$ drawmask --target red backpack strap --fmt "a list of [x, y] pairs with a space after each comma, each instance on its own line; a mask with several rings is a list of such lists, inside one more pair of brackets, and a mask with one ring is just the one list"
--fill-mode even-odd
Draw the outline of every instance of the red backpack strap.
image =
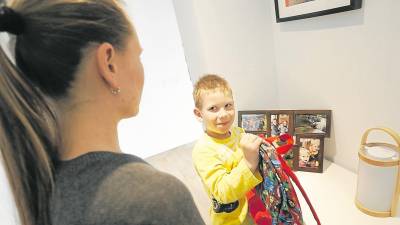
[[246, 195], [247, 201], [248, 199], [249, 212], [255, 223], [255, 224], [260, 225], [272, 225], [272, 220], [271, 216], [269, 212], [266, 208], [263, 202], [257, 194], [255, 188], [251, 189]]
[[282, 167], [282, 168], [285, 172], [292, 180], [296, 185], [302, 194], [308, 205], [312, 213], [314, 218], [316, 221], [318, 225], [321, 225], [320, 221], [316, 212], [314, 208], [305, 191], [299, 181], [297, 177], [286, 163], [282, 156], [278, 154], [278, 159], [280, 160]]
[[[321, 224], [317, 214], [308, 197], [304, 189], [301, 185], [298, 178], [287, 164], [285, 160], [283, 159], [281, 155], [286, 153], [292, 148], [293, 144], [293, 137], [287, 134], [285, 134], [278, 137], [279, 138], [273, 137], [275, 142], [278, 138], [283, 142], [286, 142], [286, 144], [278, 147], [279, 148], [276, 148], [278, 158], [281, 164], [283, 170], [291, 179], [296, 185], [300, 191], [307, 203], [313, 215], [313, 216], [317, 223], [319, 225]], [[269, 141], [268, 138], [265, 140], [271, 144], [273, 143], [271, 142], [272, 138], [269, 139]]]

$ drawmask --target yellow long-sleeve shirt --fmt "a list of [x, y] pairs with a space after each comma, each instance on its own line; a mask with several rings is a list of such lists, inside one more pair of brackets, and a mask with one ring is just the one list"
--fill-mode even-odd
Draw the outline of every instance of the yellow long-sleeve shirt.
[[246, 218], [248, 211], [248, 205], [245, 194], [262, 181], [262, 176], [257, 172], [255, 176], [248, 167], [243, 158], [243, 153], [239, 146], [241, 134], [244, 132], [242, 128], [236, 127], [231, 129], [231, 137], [224, 139], [216, 139], [209, 136], [205, 133], [197, 142], [193, 150], [192, 156], [195, 168], [202, 181], [206, 191], [211, 199], [213, 196], [217, 201], [225, 204], [239, 200], [239, 205], [235, 210], [230, 213], [216, 213], [210, 208], [211, 218], [213, 225], [234, 225], [245, 224]]

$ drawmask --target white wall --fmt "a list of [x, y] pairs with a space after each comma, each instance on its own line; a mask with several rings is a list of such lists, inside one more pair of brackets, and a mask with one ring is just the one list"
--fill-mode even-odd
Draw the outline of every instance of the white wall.
[[0, 224], [5, 225], [13, 225], [20, 224], [17, 210], [12, 193], [11, 189], [3, 164], [3, 159], [0, 155], [0, 210], [0, 214], [1, 222]]
[[[12, 193], [10, 184], [7, 177], [2, 155], [0, 155], [0, 225], [11, 225], [20, 224], [18, 213], [16, 207]], [[13, 53], [12, 49], [14, 48], [13, 39], [11, 44], [10, 38], [7, 33], [2, 32], [0, 35], [0, 45], [10, 59], [13, 61]]]
[[187, 60], [191, 77], [194, 82], [204, 73], [214, 73], [223, 75], [232, 86], [238, 110], [272, 108], [277, 107], [277, 91], [276, 87], [277, 80], [274, 70], [275, 65], [273, 51], [273, 42], [271, 18], [268, 2], [264, 0], [254, 0], [250, 1], [244, 0], [203, 0], [199, 1], [193, 0], [173, 0]]
[[[360, 145], [361, 136], [367, 128], [383, 125], [394, 129], [400, 132], [400, 89], [399, 58], [400, 46], [400, 15], [397, 11], [400, 7], [400, 0], [364, 0], [362, 9], [331, 15], [282, 23], [275, 23], [275, 16], [272, 17], [278, 84], [279, 107], [297, 109], [333, 109], [332, 139], [326, 139], [325, 153], [326, 157], [355, 172], [358, 164], [357, 152]], [[269, 4], [272, 13], [274, 9], [272, 0]], [[376, 134], [372, 138], [382, 137]]]
[[194, 105], [192, 98], [192, 87], [179, 32], [172, 0], [130, 0], [125, 3], [129, 14], [133, 20], [136, 29], [143, 49], [142, 60], [145, 72], [145, 81], [139, 115], [121, 122], [119, 126], [120, 144], [123, 151], [142, 157], [148, 157], [193, 141], [198, 138], [202, 131], [201, 126], [195, 119], [192, 112]]
[[197, 80], [198, 76], [199, 76], [205, 72], [206, 68], [205, 56], [203, 43], [203, 39], [200, 32], [198, 23], [197, 19], [196, 2], [189, 0], [172, 0], [175, 8], [176, 16], [184, 49], [187, 64], [191, 80]]

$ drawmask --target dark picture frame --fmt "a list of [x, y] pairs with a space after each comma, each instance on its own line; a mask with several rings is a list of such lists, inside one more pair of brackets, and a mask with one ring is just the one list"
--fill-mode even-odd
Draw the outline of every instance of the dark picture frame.
[[339, 0], [335, 1], [329, 0], [275, 0], [275, 7], [276, 21], [277, 23], [308, 18], [315, 17], [342, 12], [359, 9], [362, 7], [362, 0]]
[[272, 136], [278, 136], [284, 133], [289, 133], [287, 134], [293, 135], [294, 133], [294, 126], [293, 121], [294, 115], [293, 110], [268, 110], [267, 112], [266, 110], [267, 117], [268, 131], [267, 133], [269, 137]]
[[296, 171], [300, 171], [322, 173], [323, 171], [324, 147], [324, 136], [320, 135], [296, 135], [296, 145], [293, 149], [294, 154], [293, 165], [293, 169]]
[[296, 135], [300, 134], [318, 134], [322, 135], [326, 137], [330, 137], [331, 123], [331, 114], [332, 114], [331, 110], [294, 110], [294, 132]]
[[256, 134], [267, 134], [268, 128], [268, 124], [266, 115], [267, 115], [265, 110], [254, 110], [250, 111], [238, 111], [238, 126], [243, 128], [246, 132]]

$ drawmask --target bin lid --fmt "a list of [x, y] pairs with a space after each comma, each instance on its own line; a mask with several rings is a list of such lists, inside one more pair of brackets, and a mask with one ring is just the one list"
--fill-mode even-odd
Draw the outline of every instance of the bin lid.
[[367, 156], [372, 158], [376, 160], [390, 161], [395, 160], [399, 160], [399, 153], [393, 149], [386, 146], [369, 146], [371, 147], [366, 146], [365, 148], [365, 152]]

